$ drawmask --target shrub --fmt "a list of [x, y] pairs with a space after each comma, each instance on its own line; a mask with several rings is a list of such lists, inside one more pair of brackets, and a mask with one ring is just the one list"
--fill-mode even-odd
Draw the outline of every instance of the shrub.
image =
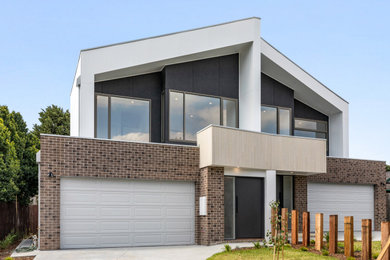
[[0, 241], [0, 249], [5, 249], [7, 248], [18, 240], [21, 236], [19, 233], [12, 231], [3, 239], [5, 240]]
[[374, 259], [377, 259], [379, 255], [379, 253], [373, 253], [372, 256]]
[[346, 259], [347, 260], [355, 260], [356, 258], [351, 256]]
[[231, 246], [229, 244], [226, 244], [225, 246], [224, 244], [225, 252], [231, 252], [232, 250]]
[[323, 256], [329, 256], [329, 252], [327, 250], [323, 250], [322, 253]]
[[285, 247], [287, 248], [291, 248], [292, 247], [291, 244], [286, 244]]
[[259, 249], [261, 248], [261, 246], [260, 242], [253, 242], [254, 248]]
[[9, 257], [4, 258], [4, 260], [14, 260], [14, 258], [13, 258], [9, 256]]
[[328, 244], [329, 242], [329, 232], [325, 232], [323, 236], [324, 236], [324, 238]]
[[310, 240], [310, 244], [313, 245], [315, 244], [315, 240]]
[[308, 251], [308, 248], [304, 247], [301, 247], [300, 250], [303, 251]]

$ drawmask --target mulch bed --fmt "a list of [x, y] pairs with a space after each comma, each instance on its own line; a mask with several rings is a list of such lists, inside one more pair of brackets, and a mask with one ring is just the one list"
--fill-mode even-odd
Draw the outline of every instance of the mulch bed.
[[[16, 247], [19, 245], [22, 240], [21, 238], [20, 240], [19, 240], [7, 248], [5, 249], [0, 249], [0, 259], [2, 259], [2, 260], [11, 255]], [[23, 257], [13, 258], [16, 260], [32, 260], [36, 257], [31, 256], [29, 257]]]

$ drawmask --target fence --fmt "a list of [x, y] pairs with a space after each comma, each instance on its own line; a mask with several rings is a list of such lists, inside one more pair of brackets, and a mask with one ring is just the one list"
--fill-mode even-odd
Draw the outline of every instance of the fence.
[[17, 208], [15, 203], [6, 203], [0, 202], [0, 240], [4, 239], [5, 236], [13, 230], [18, 231], [24, 233], [37, 233], [38, 227], [38, 205], [22, 206], [18, 205]]
[[[361, 224], [362, 241], [361, 256], [361, 260], [367, 260], [372, 259], [372, 219], [362, 219]], [[344, 254], [346, 258], [353, 257], [355, 252], [354, 245], [354, 237], [353, 216], [344, 216]], [[377, 259], [378, 260], [390, 260], [390, 222], [381, 222], [381, 245], [382, 249]], [[329, 253], [333, 254], [337, 253], [338, 249], [337, 245], [338, 241], [338, 215], [329, 215], [329, 235], [327, 243]], [[323, 213], [315, 213], [315, 240], [314, 246], [315, 250], [320, 251], [324, 249]], [[310, 246], [310, 212], [302, 212], [302, 246]], [[291, 215], [292, 222], [291, 229], [291, 245], [299, 245], [298, 237], [299, 225], [299, 212], [296, 210], [292, 210]], [[287, 230], [283, 226], [287, 224], [288, 209], [284, 207], [281, 211], [281, 230]], [[274, 224], [278, 214], [277, 210], [273, 209], [271, 220]], [[275, 228], [278, 225], [272, 224], [272, 237], [276, 234]]]

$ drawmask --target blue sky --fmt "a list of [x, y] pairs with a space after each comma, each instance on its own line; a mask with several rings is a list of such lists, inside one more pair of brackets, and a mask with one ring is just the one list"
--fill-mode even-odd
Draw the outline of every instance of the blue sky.
[[262, 17], [262, 37], [327, 86], [350, 102], [350, 157], [357, 158], [377, 159], [390, 161], [390, 139], [388, 135], [390, 128], [390, 14], [390, 1], [312, 1], [279, 1], [275, 0], [239, 1], [182, 1], [67, 1], [2, 1], [0, 12], [0, 104], [8, 105], [10, 109], [21, 112], [30, 127], [37, 121], [39, 111], [52, 103], [69, 109], [69, 95], [80, 48], [81, 49], [184, 30], [254, 16]]

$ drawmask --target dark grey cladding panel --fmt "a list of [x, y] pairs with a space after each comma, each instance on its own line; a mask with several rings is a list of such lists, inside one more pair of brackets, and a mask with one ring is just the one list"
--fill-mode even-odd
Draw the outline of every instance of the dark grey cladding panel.
[[161, 142], [161, 100], [162, 80], [161, 73], [159, 72], [130, 77], [100, 82], [95, 82], [95, 92], [129, 97], [142, 98], [151, 100], [151, 142]]
[[239, 75], [238, 66], [238, 54], [231, 55], [213, 58], [190, 62], [171, 65], [166, 66], [163, 72], [164, 76], [164, 87], [166, 90], [171, 89], [208, 95], [212, 95], [239, 99], [238, 98]]
[[294, 91], [286, 86], [277, 81], [270, 77], [262, 73], [261, 76], [261, 100], [262, 104], [286, 107], [294, 109]]
[[317, 120], [328, 121], [328, 116], [316, 110], [301, 102], [297, 100], [294, 100], [294, 108], [295, 106], [294, 113], [294, 117], [297, 118], [304, 118], [308, 119]]

